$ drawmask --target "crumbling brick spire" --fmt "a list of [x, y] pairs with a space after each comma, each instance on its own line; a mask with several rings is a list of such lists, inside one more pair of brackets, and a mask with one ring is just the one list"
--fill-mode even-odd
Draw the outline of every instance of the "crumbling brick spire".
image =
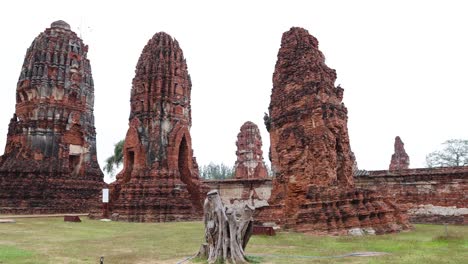
[[[336, 72], [325, 64], [325, 57], [318, 48], [318, 40], [302, 28], [292, 28], [283, 35], [273, 78], [273, 86], [269, 111], [272, 167], [278, 177], [294, 177], [296, 182], [305, 182], [318, 186], [330, 186], [334, 185], [347, 186], [353, 186], [352, 170], [354, 162], [349, 142], [347, 123], [347, 110], [342, 102], [343, 96], [343, 89], [339, 86], [335, 87]], [[296, 186], [306, 192], [307, 186]]]
[[269, 110], [269, 115], [265, 115], [265, 122], [270, 133], [272, 167], [275, 176], [268, 208], [260, 208], [257, 219], [262, 222], [276, 222], [284, 227], [307, 232], [345, 234], [355, 228], [374, 231], [378, 233], [394, 232], [409, 227], [406, 217], [392, 201], [375, 192], [355, 188], [353, 175], [354, 159], [350, 146], [347, 124], [347, 110], [342, 101], [344, 91], [339, 85], [335, 87], [336, 72], [325, 64], [325, 57], [318, 48], [318, 41], [304, 29], [294, 27], [283, 34], [273, 77], [273, 86]]
[[191, 82], [183, 52], [176, 40], [166, 33], [160, 31], [152, 37], [143, 49], [137, 64], [131, 92], [129, 125], [123, 149], [124, 162], [122, 171], [117, 175], [117, 182], [112, 187], [111, 203], [113, 212], [119, 214], [121, 220], [136, 221], [166, 221], [199, 219], [202, 210], [198, 166], [193, 155], [190, 132], [191, 122]]
[[103, 176], [97, 161], [96, 148], [96, 136], [93, 111], [94, 101], [94, 87], [90, 63], [87, 58], [88, 46], [72, 31], [67, 23], [61, 20], [52, 23], [50, 27], [36, 37], [26, 53], [16, 89], [16, 109], [10, 122], [4, 155], [0, 159], [0, 174], [5, 178], [1, 187], [9, 188], [9, 200], [14, 201], [23, 200], [24, 212], [32, 210], [48, 212], [87, 211], [89, 206], [88, 199], [97, 201]]
[[236, 153], [237, 159], [234, 167], [235, 171], [235, 178], [240, 179], [265, 178], [269, 175], [268, 174], [263, 160], [262, 141], [260, 133], [257, 125], [253, 122], [247, 121], [241, 126], [239, 134], [238, 134], [236, 143], [237, 149]]
[[389, 166], [389, 170], [396, 170], [407, 169], [409, 168], [410, 160], [408, 155], [405, 150], [404, 145], [404, 144], [399, 136], [398, 135], [395, 139], [394, 148], [394, 153], [391, 158], [391, 162]]

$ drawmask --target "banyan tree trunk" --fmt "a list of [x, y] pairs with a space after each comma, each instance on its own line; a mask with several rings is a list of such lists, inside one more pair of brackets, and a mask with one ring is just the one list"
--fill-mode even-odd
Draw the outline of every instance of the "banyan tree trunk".
[[225, 208], [217, 190], [213, 190], [208, 193], [204, 203], [204, 214], [205, 234], [206, 244], [203, 244], [198, 254], [199, 257], [203, 257], [208, 259], [208, 263], [222, 262], [233, 263], [248, 263], [245, 257], [244, 251], [252, 233], [253, 227], [253, 217], [254, 208], [248, 205], [243, 208]]

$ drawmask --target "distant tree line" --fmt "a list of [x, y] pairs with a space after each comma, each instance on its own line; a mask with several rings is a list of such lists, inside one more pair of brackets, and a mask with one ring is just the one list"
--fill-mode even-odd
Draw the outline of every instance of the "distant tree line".
[[210, 161], [209, 165], [200, 166], [199, 169], [199, 174], [201, 178], [208, 179], [218, 180], [227, 179], [233, 178], [234, 174], [234, 168], [231, 166], [225, 165], [224, 163], [218, 164], [211, 162]]
[[[199, 174], [201, 178], [206, 179], [218, 180], [229, 179], [234, 178], [235, 170], [234, 166], [230, 166], [223, 164], [225, 163], [217, 164], [210, 162], [209, 165], [200, 166], [199, 169]], [[271, 168], [268, 164], [265, 164], [267, 171], [269, 177], [272, 177], [273, 174]]]

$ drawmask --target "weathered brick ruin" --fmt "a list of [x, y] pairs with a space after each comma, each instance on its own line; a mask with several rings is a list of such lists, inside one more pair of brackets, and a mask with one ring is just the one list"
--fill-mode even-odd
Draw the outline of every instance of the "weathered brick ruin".
[[237, 149], [236, 153], [237, 157], [234, 167], [235, 179], [215, 180], [203, 180], [205, 186], [212, 190], [218, 190], [224, 205], [231, 207], [237, 207], [242, 208], [247, 205], [257, 208], [268, 206], [268, 202], [271, 192], [271, 178], [268, 177], [268, 173], [263, 159], [262, 140], [258, 126], [254, 122], [247, 121], [242, 125], [238, 134], [236, 143]]
[[[172, 221], [201, 219], [202, 194], [207, 188], [218, 189], [225, 205], [242, 206], [247, 203], [259, 209], [258, 219], [263, 222], [275, 222], [286, 228], [308, 232], [343, 234], [347, 232], [384, 233], [408, 228], [405, 210], [413, 223], [439, 223], [468, 224], [468, 167], [409, 169], [409, 158], [399, 137], [395, 138], [395, 150], [388, 170], [376, 171], [357, 170], [354, 156], [350, 148], [347, 127], [347, 111], [343, 103], [343, 88], [334, 86], [336, 72], [325, 65], [325, 58], [318, 48], [318, 41], [304, 29], [293, 28], [284, 34], [275, 69], [269, 114], [264, 119], [271, 138], [271, 158], [275, 179], [268, 178], [263, 158], [261, 137], [257, 125], [246, 121], [238, 135], [235, 170], [236, 179], [203, 181], [207, 186], [202, 187], [198, 175], [198, 167], [192, 151], [190, 134], [191, 118], [190, 96], [191, 84], [184, 57], [178, 43], [165, 33], [156, 33], [145, 47], [138, 62], [131, 92], [131, 110], [124, 148], [124, 167], [117, 177], [117, 182], [111, 185], [111, 209], [115, 219], [130, 221]], [[16, 109], [10, 121], [4, 155], [0, 157], [0, 214], [28, 214], [93, 212], [93, 217], [101, 216], [100, 201], [103, 176], [97, 161], [93, 108], [94, 102], [94, 88], [90, 65], [87, 55], [88, 48], [64, 21], [56, 21], [33, 41], [26, 54], [17, 86]]]
[[347, 110], [342, 102], [344, 90], [339, 86], [335, 88], [336, 72], [325, 64], [325, 57], [318, 48], [318, 41], [303, 28], [292, 28], [283, 35], [273, 78], [273, 86], [268, 115], [264, 120], [270, 133], [272, 168], [275, 174], [271, 196], [269, 202], [271, 206], [266, 209], [260, 208], [259, 220], [263, 222], [275, 222], [286, 228], [307, 232], [344, 234], [350, 232], [386, 233], [406, 229], [409, 225], [405, 214], [397, 204], [377, 192], [354, 188], [353, 168], [354, 160], [350, 147], [347, 126]]
[[191, 122], [191, 82], [184, 56], [178, 42], [166, 33], [161, 32], [154, 35], [144, 48], [137, 64], [131, 92], [131, 111], [129, 119], [129, 126], [124, 145], [124, 160], [123, 169], [117, 176], [117, 180], [111, 187], [110, 208], [115, 217], [118, 213], [118, 220], [135, 221], [173, 221], [201, 219], [202, 212], [198, 166], [193, 155], [190, 132]]
[[239, 134], [238, 134], [236, 143], [237, 149], [236, 153], [237, 159], [234, 166], [235, 173], [234, 174], [236, 179], [249, 179], [266, 178], [268, 174], [263, 158], [262, 141], [258, 127], [255, 123], [248, 121], [241, 126]]
[[388, 170], [374, 171], [358, 171], [355, 175], [355, 179], [357, 186], [377, 191], [393, 198], [399, 203], [409, 208], [408, 213], [411, 222], [416, 223], [437, 223], [468, 224], [468, 198], [466, 194], [468, 190], [468, 167], [424, 168], [426, 169], [408, 169], [409, 165], [409, 157], [404, 148], [404, 144], [398, 136], [395, 139], [395, 152], [392, 156], [391, 162]]
[[393, 198], [400, 204], [402, 204], [409, 208], [408, 214], [411, 222], [418, 223], [439, 223], [468, 224], [468, 167], [450, 167], [446, 168], [406, 169], [398, 170], [362, 171], [356, 177], [356, 185], [364, 188], [371, 189]]
[[235, 179], [213, 180], [203, 180], [203, 183], [212, 190], [218, 190], [223, 202], [226, 206], [233, 206], [242, 207], [246, 204], [258, 208], [268, 206], [268, 200], [271, 194], [272, 183], [271, 178], [260, 178], [254, 179]]
[[0, 157], [0, 214], [13, 214], [86, 212], [98, 205], [103, 176], [98, 164], [96, 154], [96, 137], [93, 112], [94, 98], [94, 90], [90, 64], [87, 58], [88, 47], [71, 29], [65, 21], [56, 21], [33, 41], [26, 54], [17, 86], [16, 95], [16, 109], [10, 121], [4, 155]]
[[[373, 190], [393, 199], [399, 204], [409, 209], [407, 213], [411, 223], [427, 223], [440, 224], [447, 223], [468, 225], [468, 183], [468, 167], [449, 167], [447, 168], [423, 168], [417, 169], [368, 171], [362, 170], [356, 172], [354, 180], [357, 187]], [[219, 190], [225, 204], [236, 204], [248, 203], [257, 207], [268, 206], [268, 200], [271, 194], [272, 180], [268, 178], [260, 180], [232, 180], [204, 181], [210, 188]]]
[[394, 148], [394, 153], [391, 158], [391, 162], [389, 166], [389, 170], [397, 170], [408, 169], [409, 167], [410, 162], [409, 157], [404, 148], [404, 144], [398, 135], [395, 139]]

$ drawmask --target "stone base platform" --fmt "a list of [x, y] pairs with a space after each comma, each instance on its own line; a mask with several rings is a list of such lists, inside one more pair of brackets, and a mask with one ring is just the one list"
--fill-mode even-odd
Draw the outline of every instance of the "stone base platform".
[[[135, 222], [162, 222], [185, 221], [201, 220], [203, 212], [199, 190], [191, 190], [191, 187], [181, 181], [172, 177], [156, 177], [135, 177], [122, 184], [118, 182], [110, 185], [109, 215], [112, 215], [112, 220]], [[101, 218], [102, 214], [102, 209], [91, 213], [91, 218]]]
[[305, 199], [300, 201], [297, 208], [286, 208], [286, 204], [274, 204], [267, 208], [258, 208], [258, 214], [255, 219], [259, 222], [274, 222], [283, 228], [300, 232], [319, 234], [324, 234], [345, 235], [355, 233], [357, 229], [364, 234], [380, 234], [397, 232], [411, 228], [406, 215], [406, 208], [397, 205], [389, 199], [381, 196], [377, 192], [361, 189], [353, 189], [343, 190], [336, 187], [310, 187]]
[[79, 176], [71, 176], [68, 174], [55, 173], [13, 172], [0, 172], [0, 214], [18, 215], [55, 214], [80, 213], [87, 213], [92, 209], [100, 206], [100, 193], [102, 189], [102, 175], [90, 176], [83, 177]]

